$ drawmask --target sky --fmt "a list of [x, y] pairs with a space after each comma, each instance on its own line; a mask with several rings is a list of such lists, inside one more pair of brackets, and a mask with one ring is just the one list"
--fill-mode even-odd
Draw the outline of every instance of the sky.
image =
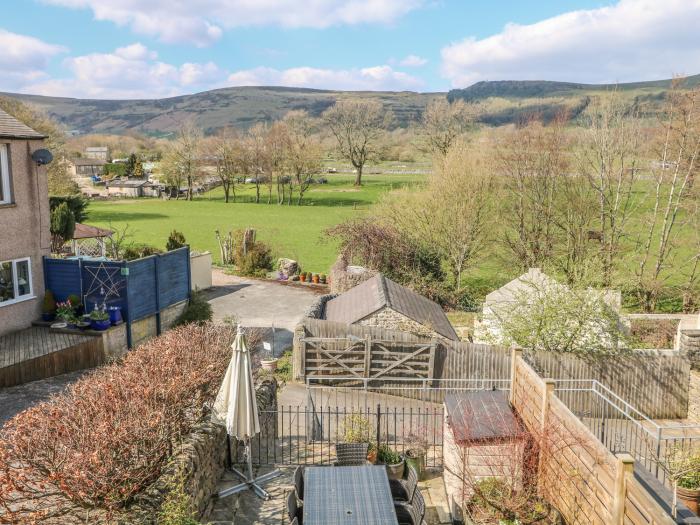
[[160, 98], [231, 86], [270, 85], [346, 90], [439, 91], [465, 87], [482, 80], [552, 80], [592, 83], [610, 83], [659, 79], [700, 73], [700, 0], [211, 0], [0, 0], [0, 91], [57, 96], [110, 99]]

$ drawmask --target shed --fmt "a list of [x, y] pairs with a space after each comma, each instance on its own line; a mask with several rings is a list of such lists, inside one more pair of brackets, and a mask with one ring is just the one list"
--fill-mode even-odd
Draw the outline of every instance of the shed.
[[508, 484], [520, 485], [522, 481], [522, 472], [526, 433], [525, 429], [511, 407], [505, 391], [451, 392], [444, 397], [445, 417], [443, 432], [445, 469], [443, 475], [448, 498], [454, 515], [458, 515], [465, 502], [473, 495], [473, 484], [486, 478], [497, 478]]
[[105, 257], [106, 251], [105, 239], [112, 236], [112, 231], [94, 226], [78, 223], [76, 223], [72, 243], [72, 251], [77, 256], [100, 257]]
[[441, 307], [436, 303], [397, 283], [381, 274], [377, 274], [328, 302], [325, 311], [326, 320], [350, 324], [359, 324], [377, 326], [429, 336], [436, 335], [451, 340], [457, 340], [458, 336]]

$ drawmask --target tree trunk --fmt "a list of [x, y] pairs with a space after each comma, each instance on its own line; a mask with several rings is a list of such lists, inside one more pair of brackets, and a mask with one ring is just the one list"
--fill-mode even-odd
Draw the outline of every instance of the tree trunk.
[[354, 184], [356, 186], [361, 186], [362, 182], [363, 165], [355, 166], [357, 171], [356, 176]]

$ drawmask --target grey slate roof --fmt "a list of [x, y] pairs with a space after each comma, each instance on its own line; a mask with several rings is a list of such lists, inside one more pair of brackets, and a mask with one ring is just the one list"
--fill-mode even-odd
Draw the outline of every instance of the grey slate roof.
[[0, 109], [0, 137], [6, 138], [25, 139], [42, 139], [46, 136], [39, 133], [7, 113]]
[[325, 318], [330, 321], [341, 322], [347, 324], [353, 324], [386, 307], [396, 311], [451, 340], [457, 340], [458, 336], [440, 306], [436, 303], [385, 277], [380, 273], [372, 278], [358, 285], [328, 302], [325, 311]]
[[511, 408], [505, 391], [482, 391], [480, 392], [462, 392], [445, 394], [444, 401], [449, 425], [452, 430], [455, 442], [459, 444], [507, 440], [519, 438], [524, 436], [524, 430], [515, 416]]

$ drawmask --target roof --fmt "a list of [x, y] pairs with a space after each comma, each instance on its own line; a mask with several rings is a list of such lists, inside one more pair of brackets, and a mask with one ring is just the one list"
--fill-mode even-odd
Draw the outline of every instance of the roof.
[[0, 109], [0, 137], [6, 138], [27, 139], [41, 139], [46, 138], [46, 136], [36, 131], [4, 111]]
[[444, 402], [449, 425], [452, 431], [455, 442], [459, 444], [513, 440], [521, 437], [525, 434], [522, 426], [511, 408], [505, 391], [474, 391], [445, 394]]
[[378, 274], [326, 303], [325, 316], [327, 320], [349, 324], [353, 324], [386, 307], [398, 312], [443, 336], [452, 340], [457, 340], [458, 336], [441, 307], [436, 303], [389, 279], [381, 274]]
[[150, 181], [146, 180], [135, 179], [133, 180], [118, 180], [108, 181], [108, 187], [139, 187], [147, 185], [152, 185]]
[[509, 282], [500, 288], [490, 293], [485, 297], [484, 304], [486, 305], [496, 303], [504, 303], [516, 301], [521, 294], [528, 292], [534, 289], [544, 288], [557, 285], [557, 281], [543, 273], [539, 268], [530, 268], [527, 272]]
[[81, 239], [94, 238], [109, 237], [114, 233], [112, 231], [94, 226], [78, 223], [76, 223], [74, 232], [73, 239]]
[[100, 159], [89, 158], [85, 158], [81, 157], [82, 158], [76, 158], [70, 159], [70, 162], [76, 166], [98, 166], [96, 165], [102, 166], [108, 163], [107, 161]]
[[110, 149], [107, 147], [101, 146], [99, 147], [86, 147], [85, 150], [87, 152], [106, 152]]

